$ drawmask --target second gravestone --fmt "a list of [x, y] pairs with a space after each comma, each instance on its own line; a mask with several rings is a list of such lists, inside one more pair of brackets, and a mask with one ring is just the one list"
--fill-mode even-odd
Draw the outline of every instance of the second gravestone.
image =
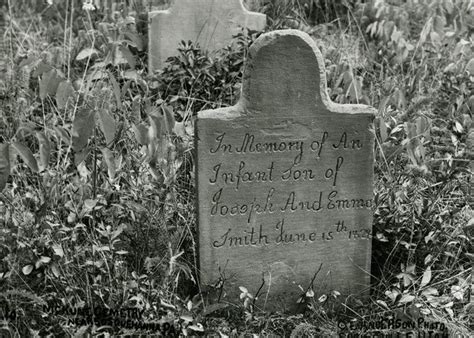
[[203, 50], [217, 50], [230, 44], [234, 35], [238, 34], [243, 27], [253, 30], [264, 30], [266, 23], [266, 15], [259, 13], [249, 12], [244, 7], [241, 0], [175, 0], [171, 8], [167, 10], [156, 11], [149, 13], [149, 67], [151, 71], [162, 68], [167, 58], [178, 54], [178, 46], [181, 41], [190, 41], [197, 42]]
[[254, 295], [260, 290], [257, 306], [290, 310], [307, 290], [314, 290], [317, 297], [334, 289], [344, 294], [368, 291], [371, 245], [373, 190], [373, 154], [374, 136], [372, 128], [374, 109], [363, 105], [340, 105], [332, 103], [327, 95], [324, 65], [322, 57], [314, 42], [307, 34], [294, 30], [283, 30], [265, 34], [258, 38], [250, 49], [250, 58], [245, 70], [240, 102], [232, 107], [199, 112], [196, 129], [199, 244], [201, 283], [223, 286], [221, 295], [237, 296], [241, 285]]

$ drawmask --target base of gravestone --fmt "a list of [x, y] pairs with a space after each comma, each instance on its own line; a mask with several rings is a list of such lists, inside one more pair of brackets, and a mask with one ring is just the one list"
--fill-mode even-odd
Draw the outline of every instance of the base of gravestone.
[[315, 278], [312, 284], [305, 286], [297, 284], [294, 281], [288, 280], [286, 285], [292, 285], [296, 292], [292, 293], [297, 297], [287, 297], [283, 292], [280, 299], [277, 297], [268, 302], [266, 298], [268, 295], [268, 281], [262, 280], [262, 284], [257, 287], [252, 288], [248, 288], [242, 285], [242, 288], [238, 287], [227, 288], [225, 281], [220, 280], [213, 284], [206, 285], [201, 283], [201, 299], [204, 303], [207, 314], [211, 311], [235, 309], [245, 310], [258, 313], [263, 311], [270, 312], [276, 312], [292, 314], [302, 313], [307, 311], [315, 305], [324, 307], [326, 309], [330, 308], [333, 311], [344, 310], [349, 303], [359, 304], [370, 297], [370, 289], [369, 287], [357, 293], [349, 294], [340, 292], [336, 289], [332, 289], [323, 283], [319, 284], [320, 282], [317, 277], [322, 270], [317, 270], [315, 273]]

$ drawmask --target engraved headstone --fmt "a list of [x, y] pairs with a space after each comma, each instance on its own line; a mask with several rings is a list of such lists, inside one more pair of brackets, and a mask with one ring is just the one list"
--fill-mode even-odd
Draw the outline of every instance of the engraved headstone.
[[237, 296], [241, 285], [254, 295], [260, 290], [256, 305], [268, 308], [293, 309], [301, 294], [312, 289], [317, 297], [333, 290], [346, 294], [366, 292], [369, 286], [373, 193], [373, 154], [374, 136], [372, 128], [374, 109], [364, 105], [341, 105], [331, 102], [327, 94], [323, 59], [313, 40], [305, 33], [293, 29], [267, 33], [258, 38], [250, 49], [249, 61], [245, 70], [240, 101], [235, 106], [199, 112], [196, 128], [199, 245], [201, 282], [206, 285], [223, 286], [220, 295]]
[[201, 49], [213, 51], [224, 47], [230, 44], [233, 37], [244, 27], [253, 30], [264, 30], [266, 23], [266, 15], [259, 13], [250, 12], [243, 7], [242, 0], [175, 0], [170, 9], [149, 12], [149, 67], [151, 71], [161, 69], [167, 58], [177, 54], [178, 45], [182, 41], [191, 41], [199, 43]]

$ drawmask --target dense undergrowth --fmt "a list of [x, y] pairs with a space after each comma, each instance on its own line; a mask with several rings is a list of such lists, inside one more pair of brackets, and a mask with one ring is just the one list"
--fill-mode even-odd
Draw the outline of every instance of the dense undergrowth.
[[237, 36], [233, 45], [211, 55], [186, 41], [161, 72], [147, 73], [146, 36], [143, 13], [127, 16], [77, 8], [77, 1], [58, 2], [36, 10], [10, 4], [3, 13], [0, 94], [0, 331], [2, 335], [66, 334], [151, 332], [144, 328], [125, 328], [106, 324], [81, 322], [81, 315], [65, 317], [64, 309], [139, 309], [141, 322], [171, 323], [182, 334], [212, 333], [226, 335], [249, 333], [291, 335], [341, 333], [340, 321], [360, 323], [375, 312], [397, 317], [405, 315], [443, 323], [451, 329], [467, 335], [473, 310], [471, 297], [474, 224], [471, 177], [474, 136], [472, 125], [474, 61], [472, 57], [473, 2], [453, 0], [421, 1], [370, 1], [333, 5], [325, 1], [284, 0], [278, 1], [249, 1], [249, 5], [269, 15], [269, 29], [298, 28], [314, 36], [324, 55], [330, 96], [337, 103], [367, 103], [379, 109], [375, 123], [376, 141], [374, 230], [372, 268], [372, 290], [370, 299], [347, 298], [341, 307], [334, 306], [337, 295], [307, 294], [307, 309], [299, 315], [272, 314], [253, 308], [246, 303], [211, 308], [203, 306], [196, 280], [196, 234], [193, 147], [193, 121], [198, 110], [231, 105], [237, 101], [248, 47], [258, 34], [251, 32]]

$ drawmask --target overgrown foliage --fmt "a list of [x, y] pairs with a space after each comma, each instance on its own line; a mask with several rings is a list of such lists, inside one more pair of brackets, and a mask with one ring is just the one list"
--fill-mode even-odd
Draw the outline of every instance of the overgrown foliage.
[[163, 70], [149, 75], [146, 66], [146, 30], [132, 16], [85, 10], [69, 2], [52, 4], [38, 15], [31, 9], [10, 7], [4, 12], [0, 86], [0, 316], [4, 321], [1, 334], [16, 335], [150, 332], [149, 328], [131, 329], [80, 322], [71, 322], [55, 309], [132, 308], [140, 312], [140, 320], [170, 324], [183, 334], [209, 333], [230, 335], [240, 333], [309, 335], [339, 333], [338, 321], [360, 320], [374, 313], [406, 313], [444, 323], [466, 335], [472, 310], [468, 302], [472, 276], [474, 218], [471, 201], [473, 143], [472, 119], [474, 63], [472, 55], [473, 9], [471, 1], [450, 0], [424, 1], [371, 1], [336, 4], [324, 1], [282, 1], [254, 3], [269, 15], [270, 28], [300, 28], [316, 37], [326, 59], [328, 85], [331, 98], [338, 103], [367, 103], [379, 108], [375, 124], [376, 142], [373, 277], [371, 300], [349, 298], [342, 309], [335, 304], [339, 294], [306, 294], [307, 308], [303, 316], [262, 313], [251, 306], [252, 293], [242, 286], [242, 303], [233, 309], [223, 306], [210, 309], [203, 306], [196, 281], [196, 241], [194, 202], [193, 121], [197, 111], [235, 104], [239, 94], [242, 72], [249, 46], [257, 35], [251, 32], [237, 36], [231, 46], [211, 55], [186, 40]]

